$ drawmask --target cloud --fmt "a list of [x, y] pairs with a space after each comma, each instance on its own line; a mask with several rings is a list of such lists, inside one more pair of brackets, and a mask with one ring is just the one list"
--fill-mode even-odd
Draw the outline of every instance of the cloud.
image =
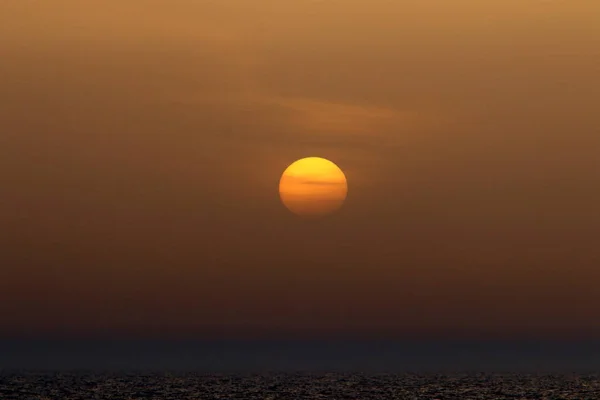
[[186, 109], [201, 108], [205, 110], [213, 110], [212, 115], [230, 115], [220, 121], [238, 121], [237, 126], [245, 126], [244, 130], [220, 130], [223, 138], [258, 141], [267, 140], [271, 142], [317, 145], [324, 147], [339, 146], [367, 149], [373, 147], [402, 145], [407, 142], [415, 140], [420, 133], [438, 130], [440, 125], [449, 120], [448, 115], [433, 111], [375, 106], [339, 101], [333, 101], [325, 97], [297, 97], [276, 95], [260, 88], [258, 81], [244, 86], [244, 90], [234, 91], [208, 97], [203, 93], [191, 94], [184, 98], [173, 99], [173, 103]]
[[332, 180], [319, 180], [307, 178], [300, 176], [287, 175], [286, 178], [292, 184], [312, 185], [317, 186], [333, 186], [342, 185], [342, 186], [346, 185], [346, 181]]
[[290, 123], [294, 124], [309, 132], [315, 132], [337, 134], [375, 134], [378, 128], [397, 122], [402, 118], [409, 118], [392, 109], [369, 106], [365, 106], [336, 102], [331, 102], [321, 99], [280, 97], [271, 99], [273, 103], [290, 111]]

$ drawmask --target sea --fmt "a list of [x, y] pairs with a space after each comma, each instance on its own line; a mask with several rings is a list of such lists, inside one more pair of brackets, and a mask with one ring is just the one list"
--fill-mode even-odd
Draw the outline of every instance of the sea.
[[132, 400], [138, 399], [185, 400], [190, 399], [257, 400], [342, 399], [352, 400], [385, 399], [426, 400], [538, 399], [557, 400], [561, 399], [600, 400], [600, 375], [590, 374], [503, 374], [480, 373], [442, 374], [404, 373], [399, 374], [383, 373], [310, 373], [306, 372], [284, 373], [226, 373], [220, 374], [181, 372], [108, 372], [74, 371], [66, 372], [22, 371], [0, 371], [0, 400], [84, 400], [107, 399]]

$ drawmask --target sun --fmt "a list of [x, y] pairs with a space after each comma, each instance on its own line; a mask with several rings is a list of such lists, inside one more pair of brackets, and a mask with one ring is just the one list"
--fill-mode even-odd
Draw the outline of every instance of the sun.
[[279, 184], [279, 192], [282, 203], [292, 212], [302, 216], [322, 216], [330, 214], [336, 211], [343, 205], [348, 191], [347, 180], [342, 170], [334, 163], [326, 159], [318, 157], [306, 157], [298, 160], [289, 165], [282, 175]]

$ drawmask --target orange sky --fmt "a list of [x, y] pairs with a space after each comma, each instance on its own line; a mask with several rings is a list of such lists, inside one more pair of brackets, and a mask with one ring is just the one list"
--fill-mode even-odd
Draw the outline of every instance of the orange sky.
[[[600, 231], [600, 3], [595, 0], [411, 0], [205, 0], [141, 1], [20, 0], [0, 2], [0, 316], [0, 334], [75, 334], [200, 335], [218, 332], [241, 336], [271, 334], [300, 335], [359, 334], [387, 335], [582, 336], [599, 334]], [[342, 167], [350, 185], [347, 202], [338, 213], [318, 222], [299, 219], [282, 207], [277, 190], [280, 174], [294, 159], [321, 155]]]

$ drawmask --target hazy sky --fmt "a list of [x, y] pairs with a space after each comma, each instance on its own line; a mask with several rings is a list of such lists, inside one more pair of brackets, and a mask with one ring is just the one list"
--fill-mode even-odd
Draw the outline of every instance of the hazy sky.
[[[596, 0], [171, 0], [37, 0], [3, 0], [0, 11], [0, 335], [240, 336], [329, 336], [343, 335], [463, 337], [563, 337], [600, 336], [600, 267], [600, 3]], [[298, 218], [282, 206], [277, 190], [280, 175], [292, 161], [307, 156], [324, 156], [340, 166], [348, 178], [348, 199], [340, 212], [318, 221]]]

